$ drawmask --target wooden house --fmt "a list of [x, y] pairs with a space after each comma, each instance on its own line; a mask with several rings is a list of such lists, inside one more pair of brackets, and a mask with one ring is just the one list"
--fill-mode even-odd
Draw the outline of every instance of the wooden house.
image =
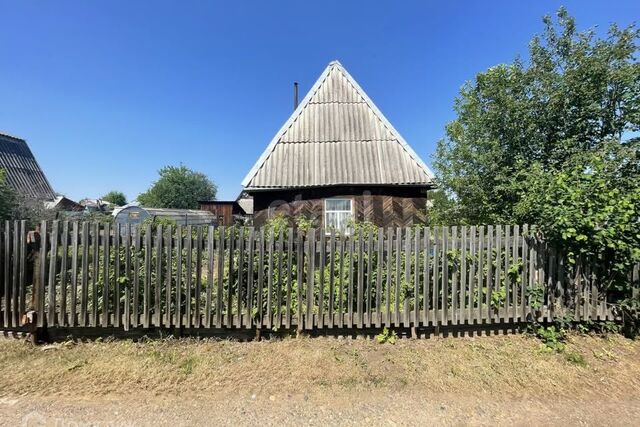
[[243, 181], [244, 192], [252, 197], [254, 225], [259, 226], [276, 215], [283, 214], [292, 218], [300, 215], [312, 220], [316, 227], [344, 229], [349, 221], [370, 221], [379, 226], [406, 226], [425, 221], [427, 190], [433, 187], [433, 175], [425, 164], [389, 122], [338, 60], [330, 63], [284, 125], [278, 132]]

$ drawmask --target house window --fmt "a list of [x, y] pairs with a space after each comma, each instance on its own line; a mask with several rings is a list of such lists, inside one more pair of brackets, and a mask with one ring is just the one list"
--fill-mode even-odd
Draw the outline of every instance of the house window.
[[347, 198], [332, 198], [324, 200], [324, 220], [325, 229], [329, 234], [332, 229], [344, 233], [349, 233], [348, 225], [353, 216], [352, 207], [352, 200]]

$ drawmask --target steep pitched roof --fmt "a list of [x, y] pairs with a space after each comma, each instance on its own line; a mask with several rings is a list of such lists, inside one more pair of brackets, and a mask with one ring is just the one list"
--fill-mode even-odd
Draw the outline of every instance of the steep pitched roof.
[[242, 183], [245, 189], [290, 188], [341, 185], [430, 185], [433, 181], [433, 174], [424, 163], [388, 121], [346, 70], [337, 60], [330, 63], [289, 119], [276, 135]]
[[49, 200], [53, 200], [55, 196], [54, 192], [47, 179], [28, 146], [25, 140], [2, 133], [0, 133], [0, 169], [4, 169], [7, 182], [11, 186], [22, 195]]

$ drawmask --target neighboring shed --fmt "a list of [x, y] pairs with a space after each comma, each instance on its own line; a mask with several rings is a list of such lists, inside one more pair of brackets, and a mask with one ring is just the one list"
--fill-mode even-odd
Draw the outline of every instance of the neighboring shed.
[[25, 140], [4, 133], [0, 133], [0, 168], [5, 170], [7, 183], [17, 191], [21, 195], [34, 198], [51, 201], [55, 199], [55, 194], [45, 175], [33, 155]]
[[224, 201], [215, 200], [211, 201], [199, 201], [200, 210], [210, 212], [217, 218], [218, 225], [230, 226], [234, 224], [234, 217], [237, 216], [243, 215], [244, 213], [236, 201]]
[[217, 217], [210, 212], [199, 210], [148, 208], [137, 206], [129, 206], [114, 212], [115, 223], [124, 224], [140, 224], [148, 218], [152, 218], [153, 220], [166, 219], [172, 220], [178, 225], [217, 225]]
[[244, 192], [253, 197], [254, 224], [258, 226], [277, 214], [293, 216], [303, 215], [322, 227], [344, 229], [350, 220], [370, 221], [380, 226], [405, 226], [425, 221], [426, 212], [426, 191], [433, 187], [433, 175], [425, 164], [382, 114], [361, 88], [338, 61], [330, 63], [288, 120], [276, 135], [243, 181]]
[[56, 196], [54, 200], [45, 202], [45, 208], [48, 209], [67, 212], [80, 212], [84, 211], [84, 206], [66, 197], [60, 195]]

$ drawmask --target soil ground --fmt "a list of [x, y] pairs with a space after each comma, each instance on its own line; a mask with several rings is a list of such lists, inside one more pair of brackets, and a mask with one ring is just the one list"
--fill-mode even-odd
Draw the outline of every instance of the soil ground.
[[20, 340], [0, 339], [0, 425], [9, 425], [267, 425], [423, 425], [427, 423], [439, 425], [639, 425], [640, 415], [640, 342], [613, 335], [608, 337], [572, 335], [564, 353], [548, 352], [536, 339], [523, 335], [489, 337], [400, 340], [394, 345], [378, 343], [374, 340], [323, 338], [306, 338], [248, 342], [217, 340], [170, 339], [153, 341], [69, 342], [47, 346], [33, 346]]

